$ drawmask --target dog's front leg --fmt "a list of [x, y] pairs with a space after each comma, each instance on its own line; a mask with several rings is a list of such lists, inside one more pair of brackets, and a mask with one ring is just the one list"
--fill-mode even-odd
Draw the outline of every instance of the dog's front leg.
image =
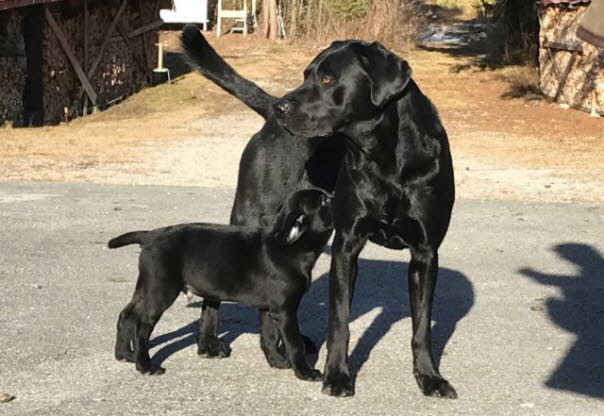
[[367, 240], [351, 232], [344, 233], [337, 229], [332, 248], [332, 258], [330, 274], [330, 288], [329, 323], [327, 343], [328, 354], [325, 366], [325, 371], [323, 387], [323, 393], [334, 396], [352, 396], [354, 392], [354, 386], [348, 363], [349, 327], [350, 308], [354, 291], [358, 265], [358, 257]]
[[261, 333], [260, 336], [260, 345], [262, 350], [269, 365], [274, 368], [283, 369], [291, 368], [291, 365], [286, 353], [284, 346], [280, 344], [281, 338], [278, 326], [277, 326], [275, 321], [269, 316], [269, 310], [259, 310], [260, 316]]
[[299, 301], [293, 302], [283, 309], [279, 309], [271, 308], [270, 316], [276, 324], [281, 334], [289, 360], [296, 376], [301, 380], [310, 381], [320, 381], [322, 377], [321, 371], [310, 368], [305, 358], [304, 338], [300, 332], [297, 315]]
[[411, 307], [413, 332], [412, 347], [414, 362], [414, 374], [420, 388], [425, 395], [430, 396], [449, 398], [457, 398], [457, 394], [454, 388], [440, 374], [434, 363], [432, 352], [431, 329], [431, 321], [432, 305], [438, 270], [438, 255], [436, 250], [426, 249], [421, 250], [412, 248], [408, 274], [410, 302]]

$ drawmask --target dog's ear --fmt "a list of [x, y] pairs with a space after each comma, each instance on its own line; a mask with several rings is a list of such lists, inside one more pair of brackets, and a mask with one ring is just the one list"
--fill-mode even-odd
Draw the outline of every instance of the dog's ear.
[[359, 48], [361, 62], [369, 77], [371, 92], [371, 101], [375, 107], [381, 108], [385, 105], [393, 98], [402, 93], [410, 80], [412, 71], [408, 63], [398, 56], [387, 50], [384, 46], [377, 42], [373, 42], [371, 45]]
[[290, 245], [296, 242], [300, 238], [307, 228], [308, 222], [307, 215], [300, 213], [291, 212], [287, 214], [279, 216], [274, 226], [272, 235], [275, 237], [278, 242], [284, 245]]

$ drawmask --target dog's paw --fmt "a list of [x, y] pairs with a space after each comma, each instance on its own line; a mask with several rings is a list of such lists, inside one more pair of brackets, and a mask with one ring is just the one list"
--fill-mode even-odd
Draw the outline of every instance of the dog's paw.
[[116, 349], [115, 353], [115, 357], [117, 361], [134, 363], [134, 356], [132, 351], [117, 351]]
[[301, 372], [297, 372], [295, 373], [297, 377], [301, 380], [313, 382], [321, 381], [323, 378], [322, 374], [319, 370], [313, 369], [308, 369], [308, 370]]
[[287, 358], [287, 357], [283, 356], [279, 354], [272, 354], [266, 356], [267, 361], [270, 367], [278, 369], [288, 369], [292, 367], [291, 364]]
[[139, 365], [136, 366], [137, 370], [141, 373], [145, 375], [161, 375], [165, 373], [165, 369], [158, 365], [154, 364], [150, 364], [145, 366]]
[[202, 356], [206, 358], [226, 358], [230, 356], [230, 349], [217, 337], [209, 337], [201, 340], [198, 345], [198, 355]]
[[354, 387], [353, 382], [351, 378], [348, 374], [341, 372], [335, 372], [328, 375], [325, 375], [323, 379], [324, 382], [323, 385], [322, 393], [332, 396], [339, 397], [348, 397], [354, 395]]
[[415, 374], [416, 379], [418, 384], [424, 395], [432, 397], [454, 399], [458, 398], [457, 392], [455, 390], [448, 381], [438, 376], [429, 376], [425, 375]]

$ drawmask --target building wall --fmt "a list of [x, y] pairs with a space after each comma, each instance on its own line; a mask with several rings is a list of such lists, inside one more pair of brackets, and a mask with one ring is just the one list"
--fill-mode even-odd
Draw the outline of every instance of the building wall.
[[23, 122], [23, 92], [26, 80], [26, 66], [25, 49], [21, 31], [22, 13], [18, 10], [0, 12], [0, 127], [8, 122], [15, 126], [21, 126]]
[[604, 114], [604, 51], [588, 43], [582, 41], [574, 35], [586, 9], [585, 5], [575, 9], [553, 6], [540, 8], [539, 13], [541, 29], [540, 34], [540, 52], [539, 56], [540, 68], [540, 84], [541, 90], [546, 96], [554, 97], [558, 88], [560, 79], [572, 55], [572, 51], [562, 50], [552, 50], [554, 60], [550, 59], [547, 49], [543, 47], [544, 41], [555, 42], [566, 45], [578, 45], [583, 49], [577, 56], [568, 76], [566, 84], [561, 93], [559, 100], [573, 107], [589, 110], [593, 107], [602, 114]]

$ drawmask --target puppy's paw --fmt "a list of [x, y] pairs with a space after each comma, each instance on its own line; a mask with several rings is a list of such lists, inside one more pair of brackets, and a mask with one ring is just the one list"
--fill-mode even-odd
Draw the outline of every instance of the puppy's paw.
[[429, 376], [425, 375], [415, 374], [416, 379], [418, 384], [424, 395], [432, 397], [442, 398], [457, 399], [458, 397], [457, 393], [448, 381], [438, 376]]
[[217, 337], [207, 337], [200, 340], [198, 344], [198, 355], [202, 356], [206, 358], [226, 358], [230, 356], [230, 349]]
[[308, 370], [301, 372], [296, 372], [296, 376], [301, 380], [313, 382], [317, 382], [322, 380], [323, 379], [323, 375], [322, 374], [319, 370], [313, 369], [308, 369]]
[[285, 357], [279, 354], [272, 354], [266, 356], [267, 361], [270, 367], [278, 369], [288, 369], [292, 367], [288, 359]]
[[116, 349], [115, 353], [115, 357], [117, 361], [128, 362], [133, 363], [134, 361], [134, 356], [132, 351], [122, 351], [124, 350], [117, 351]]
[[136, 369], [141, 373], [147, 375], [161, 375], [165, 373], [165, 369], [158, 365], [154, 364], [145, 365], [141, 365], [137, 364]]
[[332, 396], [339, 397], [346, 397], [354, 395], [354, 387], [352, 379], [349, 375], [343, 372], [336, 372], [328, 375], [326, 374], [323, 379], [324, 382], [323, 385], [322, 393]]

